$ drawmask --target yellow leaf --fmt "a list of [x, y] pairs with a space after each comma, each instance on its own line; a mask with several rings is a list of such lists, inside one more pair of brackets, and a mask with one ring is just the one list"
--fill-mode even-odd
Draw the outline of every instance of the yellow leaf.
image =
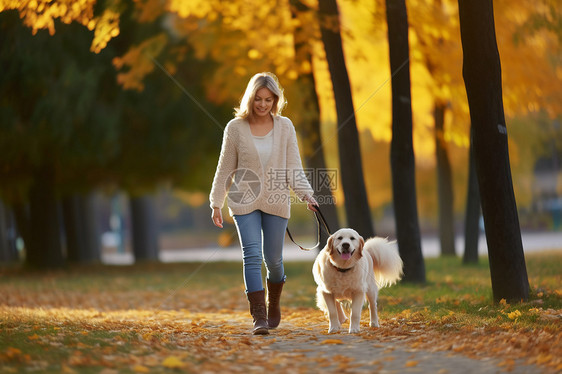
[[518, 310], [516, 310], [507, 314], [508, 318], [513, 320], [514, 319], [515, 319], [521, 316], [521, 312]]
[[181, 368], [185, 365], [178, 357], [174, 356], [169, 356], [162, 362], [162, 366], [173, 369], [177, 368]]
[[150, 371], [150, 369], [149, 368], [139, 364], [139, 365], [134, 366], [133, 369], [135, 372], [142, 373], [149, 373]]
[[330, 344], [343, 344], [343, 341], [339, 339], [327, 339], [323, 341], [319, 344], [325, 345]]
[[405, 367], [414, 367], [418, 365], [418, 361], [407, 361], [405, 365]]
[[27, 337], [29, 338], [27, 339], [31, 340], [35, 340], [39, 339], [39, 336], [37, 334], [35, 334]]
[[504, 299], [502, 298], [499, 303], [501, 305], [507, 305], [506, 299]]

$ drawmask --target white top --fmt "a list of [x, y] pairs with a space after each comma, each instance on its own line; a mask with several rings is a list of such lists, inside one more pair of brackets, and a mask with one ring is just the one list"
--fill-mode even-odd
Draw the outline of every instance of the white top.
[[272, 153], [273, 143], [273, 128], [267, 135], [261, 136], [252, 135], [255, 146], [258, 152], [261, 163], [264, 170], [270, 158]]

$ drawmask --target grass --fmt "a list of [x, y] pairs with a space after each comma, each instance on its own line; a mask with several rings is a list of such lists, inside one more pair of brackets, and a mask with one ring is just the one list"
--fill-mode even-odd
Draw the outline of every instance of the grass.
[[[171, 357], [180, 360], [183, 368], [192, 367], [201, 370], [212, 362], [209, 356], [192, 347], [204, 346], [216, 353], [216, 344], [227, 344], [219, 337], [228, 334], [228, 341], [239, 341], [236, 357], [243, 360], [249, 321], [243, 287], [241, 263], [220, 263], [142, 264], [131, 266], [109, 266], [75, 267], [60, 271], [36, 272], [13, 269], [0, 269], [0, 364], [6, 372], [30, 371], [51, 372], [99, 372], [103, 369], [127, 372], [142, 372], [172, 369], [177, 360], [165, 361]], [[434, 339], [443, 339], [442, 334], [455, 333], [458, 338], [461, 331], [490, 333], [499, 331], [517, 334], [505, 339], [505, 345], [517, 337], [517, 341], [534, 339], [526, 335], [542, 332], [560, 337], [560, 316], [562, 308], [562, 251], [527, 255], [527, 267], [531, 290], [530, 301], [516, 304], [493, 303], [487, 259], [482, 258], [477, 265], [461, 266], [459, 258], [426, 259], [427, 284], [423, 285], [401, 283], [379, 291], [379, 314], [383, 324], [382, 332], [377, 338], [400, 334], [412, 326], [420, 324], [434, 332]], [[310, 262], [292, 262], [284, 264], [288, 279], [282, 298], [285, 314], [304, 316], [297, 324], [326, 327], [324, 317], [315, 308], [315, 284], [312, 277]], [[544, 358], [539, 351], [536, 363], [559, 365], [555, 358]], [[523, 349], [521, 354], [531, 354]], [[209, 336], [220, 336], [214, 340]], [[465, 339], [473, 339], [467, 334]]]

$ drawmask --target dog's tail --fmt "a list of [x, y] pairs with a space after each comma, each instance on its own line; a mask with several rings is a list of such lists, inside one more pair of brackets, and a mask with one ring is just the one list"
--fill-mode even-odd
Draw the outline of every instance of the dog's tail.
[[378, 286], [381, 287], [390, 286], [394, 284], [399, 280], [403, 274], [403, 262], [399, 255], [396, 241], [390, 242], [384, 238], [376, 237], [368, 239], [365, 243], [363, 251], [369, 253], [373, 261], [375, 277]]

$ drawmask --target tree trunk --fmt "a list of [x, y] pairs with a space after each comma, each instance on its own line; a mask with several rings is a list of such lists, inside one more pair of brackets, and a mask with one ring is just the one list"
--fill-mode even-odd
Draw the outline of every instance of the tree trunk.
[[100, 231], [97, 213], [97, 207], [95, 203], [95, 194], [90, 194], [82, 195], [78, 194], [74, 194], [63, 199], [63, 209], [65, 225], [67, 252], [68, 260], [72, 262], [83, 263], [92, 263], [99, 262], [101, 258], [101, 250]]
[[81, 260], [88, 263], [97, 263], [101, 262], [101, 229], [99, 217], [99, 206], [98, 195], [94, 192], [90, 192], [80, 198], [81, 211], [83, 212], [83, 226], [85, 249], [85, 253]]
[[360, 146], [349, 78], [345, 61], [340, 31], [339, 14], [336, 0], [321, 0], [319, 4], [319, 13], [322, 39], [329, 67], [335, 100], [338, 123], [338, 145], [339, 151], [341, 180], [345, 198], [345, 208], [348, 225], [358, 231], [365, 239], [374, 235], [374, 229], [371, 217], [364, 180]]
[[0, 199], [0, 263], [10, 262], [9, 255], [9, 246], [8, 235], [7, 218], [5, 206]]
[[[306, 167], [312, 170], [312, 186], [315, 192], [315, 196], [332, 231], [339, 227], [339, 223], [335, 201], [332, 191], [332, 178], [338, 178], [326, 166], [322, 141], [320, 123], [320, 110], [319, 101], [316, 90], [316, 84], [312, 66], [312, 52], [308, 34], [303, 30], [302, 23], [294, 29], [295, 66], [311, 66], [310, 71], [299, 74], [298, 85], [303, 91], [304, 119], [299, 127], [303, 149], [303, 156]], [[290, 0], [292, 19], [299, 19], [299, 14], [311, 11], [306, 4], [299, 0]], [[323, 248], [327, 242], [328, 234], [321, 228], [319, 248]]]
[[31, 241], [30, 219], [29, 208], [29, 204], [21, 202], [17, 202], [12, 205], [13, 214], [17, 233], [23, 240], [25, 249]]
[[529, 286], [509, 162], [507, 131], [503, 107], [500, 59], [496, 41], [492, 0], [459, 0], [460, 27], [463, 52], [463, 73], [467, 94], [473, 131], [473, 141], [481, 201], [487, 239], [491, 278], [494, 300], [499, 301], [503, 298], [509, 302], [527, 300], [529, 295]]
[[478, 263], [479, 259], [478, 252], [479, 233], [480, 203], [480, 196], [478, 188], [478, 181], [476, 171], [473, 142], [471, 137], [471, 141], [469, 153], [469, 171], [466, 206], [465, 231], [465, 246], [463, 258], [463, 264]]
[[13, 226], [11, 222], [10, 211], [6, 205], [0, 199], [0, 263], [9, 263], [16, 262], [18, 258], [17, 250], [15, 245], [14, 230]]
[[439, 224], [439, 234], [441, 251], [441, 255], [456, 255], [455, 244], [454, 210], [453, 203], [454, 202], [452, 180], [452, 172], [446, 143], [444, 137], [444, 128], [445, 104], [441, 103], [436, 103], [434, 110], [435, 130], [436, 157], [438, 188]]
[[30, 208], [30, 238], [29, 243], [26, 243], [26, 263], [32, 267], [45, 269], [62, 267], [65, 263], [62, 247], [61, 234], [61, 219], [59, 209], [59, 201], [57, 200], [55, 188], [55, 176], [53, 168], [49, 166], [43, 166], [37, 168], [34, 173], [34, 180], [29, 192]]
[[388, 26], [388, 31], [390, 66], [392, 74], [392, 124], [391, 163], [393, 194], [393, 200], [396, 225], [397, 238], [400, 254], [404, 263], [404, 281], [421, 283], [425, 282], [425, 267], [421, 247], [421, 239], [418, 219], [415, 172], [415, 162], [412, 133], [413, 129], [412, 118], [410, 83], [409, 58], [408, 23], [405, 0], [386, 0], [386, 14]]
[[84, 252], [84, 245], [83, 241], [84, 239], [83, 226], [81, 221], [82, 217], [82, 213], [80, 212], [79, 199], [78, 195], [73, 194], [63, 198], [62, 203], [64, 223], [65, 229], [67, 257], [68, 261], [73, 262], [79, 262]]
[[132, 244], [135, 261], [151, 261], [158, 260], [159, 247], [158, 244], [158, 230], [155, 204], [151, 196], [146, 195], [138, 197], [131, 197], [130, 201], [131, 209], [132, 235]]

